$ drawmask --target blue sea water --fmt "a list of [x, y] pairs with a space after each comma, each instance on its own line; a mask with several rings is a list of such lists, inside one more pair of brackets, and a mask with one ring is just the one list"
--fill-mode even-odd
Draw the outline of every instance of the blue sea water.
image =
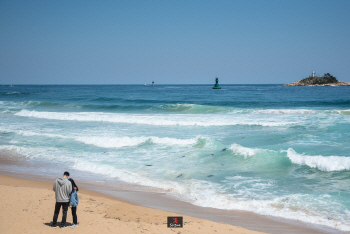
[[84, 86], [76, 85], [10, 86], [2, 85], [0, 89], [0, 151], [12, 152], [35, 165], [34, 169], [8, 165], [0, 165], [2, 169], [43, 174], [60, 174], [64, 169], [79, 173], [80, 180], [90, 180], [93, 173], [95, 180], [118, 186], [118, 181], [144, 186], [145, 190], [160, 191], [199, 206], [223, 209], [242, 210], [315, 224], [323, 225], [343, 231], [350, 231], [350, 87], [283, 87], [279, 85], [222, 85], [222, 90], [213, 90], [211, 85], [118, 85]]

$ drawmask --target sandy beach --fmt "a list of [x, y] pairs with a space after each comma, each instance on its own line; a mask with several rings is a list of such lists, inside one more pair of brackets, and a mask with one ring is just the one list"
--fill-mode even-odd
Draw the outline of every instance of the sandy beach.
[[[222, 223], [218, 223], [188, 216], [183, 216], [184, 222], [184, 228], [167, 228], [166, 222], [168, 216], [182, 216], [182, 215], [149, 208], [134, 205], [96, 193], [83, 190], [79, 191], [80, 201], [77, 212], [78, 216], [79, 227], [74, 229], [68, 227], [64, 230], [50, 228], [54, 209], [55, 199], [52, 189], [52, 183], [18, 178], [4, 175], [0, 175], [0, 208], [2, 211], [0, 215], [0, 233], [56, 233], [60, 231], [75, 233], [172, 233], [222, 233], [253, 234], [262, 233]], [[68, 224], [72, 223], [71, 211], [69, 209], [67, 220]], [[58, 220], [58, 222], [61, 218], [61, 212]]]

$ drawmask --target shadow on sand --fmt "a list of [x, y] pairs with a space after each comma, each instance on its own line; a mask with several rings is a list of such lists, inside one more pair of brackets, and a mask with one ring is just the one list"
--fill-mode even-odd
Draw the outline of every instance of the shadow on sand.
[[[52, 226], [52, 221], [48, 223], [47, 222], [43, 224], [50, 227]], [[66, 222], [66, 225], [64, 226], [68, 227], [72, 225], [74, 223]], [[57, 222], [57, 223], [56, 227], [60, 227], [61, 226], [61, 222]]]

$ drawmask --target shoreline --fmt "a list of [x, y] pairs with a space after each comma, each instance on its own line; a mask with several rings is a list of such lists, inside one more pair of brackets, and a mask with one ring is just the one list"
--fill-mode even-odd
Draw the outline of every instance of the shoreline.
[[[88, 191], [83, 188], [79, 190], [80, 203], [77, 209], [79, 227], [72, 229], [68, 227], [69, 232], [78, 233], [152, 233], [173, 233], [178, 231], [182, 233], [210, 233], [263, 234], [262, 232], [253, 231], [223, 223], [219, 223], [178, 214], [135, 205], [99, 193]], [[1, 233], [55, 233], [59, 228], [54, 229], [50, 227], [53, 213], [55, 200], [53, 191], [49, 189], [53, 183], [4, 175], [1, 170], [0, 179], [0, 195], [1, 199], [0, 206], [2, 210], [0, 226]], [[168, 216], [182, 216], [184, 221], [184, 228], [167, 228], [166, 221]], [[67, 216], [67, 226], [72, 225], [72, 217], [68, 209]], [[60, 223], [62, 213], [59, 214], [58, 222]]]
[[[105, 199], [109, 199], [141, 209], [155, 209], [159, 212], [167, 212], [180, 214], [184, 216], [184, 222], [186, 222], [187, 217], [204, 220], [210, 223], [215, 222], [220, 225], [224, 223], [231, 227], [239, 226], [240, 229], [245, 228], [249, 234], [251, 230], [269, 233], [288, 233], [292, 234], [301, 233], [309, 234], [320, 233], [343, 233], [339, 231], [321, 227], [319, 229], [312, 225], [291, 220], [283, 220], [271, 217], [267, 217], [249, 212], [243, 211], [222, 210], [218, 209], [201, 207], [193, 205], [189, 203], [170, 198], [161, 193], [129, 190], [107, 187], [94, 184], [80, 183], [79, 185], [82, 194], [97, 197], [101, 197]], [[6, 171], [0, 169], [1, 178], [8, 176], [17, 180], [28, 180], [31, 188], [39, 188], [46, 188], [50, 190], [55, 177], [46, 178], [39, 176]], [[13, 161], [0, 152], [0, 164], [5, 164], [9, 165], [14, 164], [25, 164], [25, 160], [17, 161]], [[51, 213], [53, 212], [53, 208], [49, 208]], [[163, 217], [163, 221], [166, 222], [166, 217]], [[52, 213], [48, 219], [50, 221]], [[50, 202], [54, 203], [54, 199]], [[185, 232], [185, 229], [180, 230]], [[3, 181], [0, 184], [3, 185]]]

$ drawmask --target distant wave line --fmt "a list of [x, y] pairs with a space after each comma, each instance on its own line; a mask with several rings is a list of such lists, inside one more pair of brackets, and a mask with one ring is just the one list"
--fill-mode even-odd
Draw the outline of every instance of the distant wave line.
[[297, 123], [295, 122], [284, 122], [277, 120], [261, 120], [243, 119], [238, 116], [226, 115], [189, 115], [191, 114], [184, 115], [180, 115], [142, 114], [109, 113], [85, 112], [45, 112], [22, 110], [14, 114], [17, 116], [46, 119], [70, 121], [83, 121], [124, 123], [135, 124], [144, 124], [148, 125], [169, 126], [173, 125], [186, 126], [220, 126], [243, 125], [275, 126], [283, 126]]

